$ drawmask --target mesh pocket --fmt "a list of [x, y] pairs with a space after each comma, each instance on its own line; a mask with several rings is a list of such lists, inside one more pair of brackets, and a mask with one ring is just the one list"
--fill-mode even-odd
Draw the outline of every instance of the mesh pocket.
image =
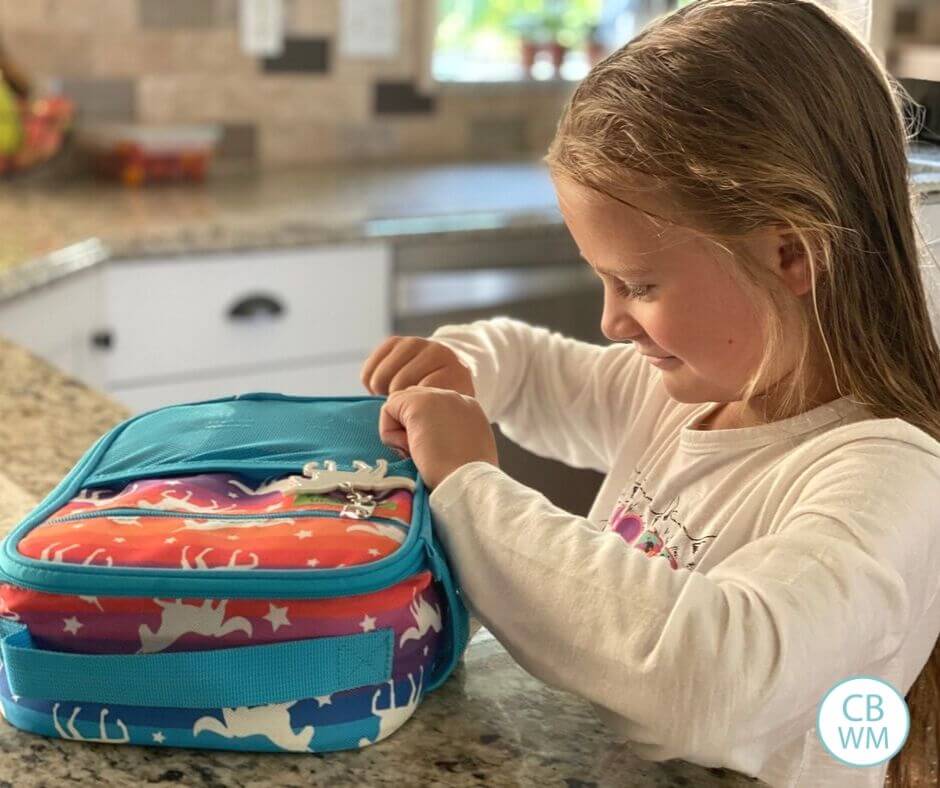
[[92, 478], [145, 476], [165, 468], [216, 466], [221, 469], [255, 465], [262, 474], [276, 467], [302, 467], [306, 462], [333, 460], [341, 468], [359, 459], [372, 464], [379, 458], [388, 460], [390, 473], [415, 477], [411, 460], [402, 460], [379, 440], [378, 424], [383, 398], [350, 401], [334, 400], [236, 399], [228, 401], [168, 407], [143, 416], [132, 423], [120, 433], [100, 460]]

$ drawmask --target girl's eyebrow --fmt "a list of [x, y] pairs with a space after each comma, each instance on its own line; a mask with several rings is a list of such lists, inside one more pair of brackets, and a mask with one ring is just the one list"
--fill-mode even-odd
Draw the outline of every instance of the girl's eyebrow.
[[[642, 275], [654, 273], [654, 270], [648, 266], [640, 264], [636, 264], [629, 267], [623, 267], [620, 271], [613, 270], [609, 270], [593, 266], [597, 272], [611, 276], [630, 275]], [[579, 251], [579, 257], [587, 262], [591, 265], [590, 261]]]

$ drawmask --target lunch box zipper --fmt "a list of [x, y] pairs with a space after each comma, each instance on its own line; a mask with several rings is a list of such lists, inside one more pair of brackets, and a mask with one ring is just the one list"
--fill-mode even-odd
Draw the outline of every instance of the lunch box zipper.
[[[22, 587], [54, 593], [81, 593], [85, 595], [148, 595], [148, 588], [161, 596], [221, 596], [217, 588], [221, 581], [234, 580], [240, 585], [236, 592], [228, 585], [225, 595], [251, 598], [271, 596], [319, 598], [368, 593], [386, 588], [426, 568], [438, 573], [425, 554], [431, 550], [420, 534], [421, 518], [427, 517], [427, 497], [412, 509], [412, 526], [390, 518], [371, 516], [376, 504], [368, 492], [341, 481], [333, 488], [345, 491], [349, 500], [341, 512], [322, 510], [294, 510], [289, 512], [228, 515], [221, 513], [190, 513], [127, 507], [81, 512], [35, 523], [22, 537], [41, 524], [73, 521], [103, 516], [152, 516], [178, 518], [186, 514], [194, 514], [193, 519], [290, 519], [294, 517], [323, 517], [387, 523], [405, 530], [406, 538], [396, 551], [376, 561], [347, 567], [298, 569], [242, 570], [215, 570], [199, 572], [197, 578], [192, 570], [132, 567], [114, 567], [46, 562], [17, 555], [18, 573], [14, 576], [0, 570], [0, 579]], [[97, 577], [107, 578], [102, 584], [111, 588], [100, 589], [94, 584]], [[127, 591], [129, 583], [137, 583], [140, 590], [132, 594]], [[160, 578], [170, 582], [160, 585]], [[338, 584], [344, 587], [338, 595]]]
[[378, 516], [370, 516], [366, 518], [353, 518], [331, 510], [286, 510], [280, 513], [235, 513], [231, 514], [219, 513], [201, 513], [131, 507], [118, 507], [111, 509], [100, 509], [74, 513], [45, 521], [48, 525], [98, 517], [129, 517], [133, 516], [182, 518], [198, 520], [207, 519], [227, 520], [290, 519], [298, 517], [322, 517], [360, 522], [374, 522], [394, 525], [407, 532], [411, 527], [399, 520]]

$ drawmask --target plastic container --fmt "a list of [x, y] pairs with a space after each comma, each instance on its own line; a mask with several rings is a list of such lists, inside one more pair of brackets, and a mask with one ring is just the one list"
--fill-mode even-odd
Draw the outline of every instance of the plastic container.
[[102, 125], [85, 129], [80, 136], [81, 144], [91, 152], [95, 170], [101, 176], [118, 180], [127, 185], [136, 186], [147, 183], [173, 181], [202, 181], [206, 178], [221, 132], [220, 127], [212, 125], [184, 126]]

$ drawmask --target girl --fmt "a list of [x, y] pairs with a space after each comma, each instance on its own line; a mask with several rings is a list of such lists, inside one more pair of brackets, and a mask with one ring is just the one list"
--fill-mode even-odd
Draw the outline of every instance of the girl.
[[[782, 786], [937, 785], [940, 550], [940, 361], [918, 265], [900, 91], [865, 45], [820, 7], [806, 0], [699, 0], [660, 20], [596, 66], [571, 95], [546, 158], [564, 219], [584, 259], [604, 281], [603, 333], [615, 344], [599, 347], [506, 318], [440, 328], [429, 339], [392, 337], [375, 350], [363, 367], [363, 382], [372, 393], [389, 394], [379, 424], [383, 441], [410, 454], [432, 491], [431, 508], [471, 611], [533, 676], [589, 699], [603, 720], [642, 757], [728, 767]], [[832, 685], [857, 673], [878, 676], [906, 695], [913, 720], [906, 746], [890, 763], [856, 769], [833, 759], [815, 732], [817, 707]], [[574, 517], [499, 470], [491, 423], [535, 453], [607, 473], [588, 518]]]

